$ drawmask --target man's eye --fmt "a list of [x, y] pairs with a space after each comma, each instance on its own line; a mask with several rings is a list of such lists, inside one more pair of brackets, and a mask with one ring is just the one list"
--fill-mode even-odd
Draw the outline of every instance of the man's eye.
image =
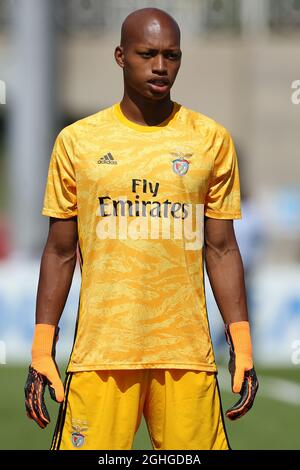
[[173, 60], [176, 60], [180, 58], [180, 54], [178, 53], [169, 53], [168, 55], [168, 59], [169, 58]]
[[147, 58], [151, 57], [151, 53], [149, 52], [142, 52], [138, 54], [142, 55], [140, 56]]

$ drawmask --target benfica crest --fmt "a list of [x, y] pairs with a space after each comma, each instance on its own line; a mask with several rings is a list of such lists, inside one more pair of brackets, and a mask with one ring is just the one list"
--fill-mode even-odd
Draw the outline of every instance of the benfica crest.
[[78, 448], [83, 446], [85, 441], [85, 436], [83, 432], [87, 431], [88, 427], [87, 426], [87, 422], [83, 422], [80, 420], [76, 420], [72, 419], [72, 425], [73, 431], [71, 435], [71, 439], [73, 446]]
[[72, 442], [73, 446], [78, 448], [79, 447], [83, 446], [85, 438], [85, 436], [83, 434], [75, 432], [73, 432], [72, 435]]
[[189, 168], [189, 164], [190, 162], [186, 159], [192, 157], [193, 154], [189, 153], [190, 154], [185, 154], [181, 152], [175, 152], [177, 153], [172, 153], [173, 156], [178, 157], [174, 160], [172, 160], [173, 167], [173, 171], [180, 176], [182, 176], [186, 174]]

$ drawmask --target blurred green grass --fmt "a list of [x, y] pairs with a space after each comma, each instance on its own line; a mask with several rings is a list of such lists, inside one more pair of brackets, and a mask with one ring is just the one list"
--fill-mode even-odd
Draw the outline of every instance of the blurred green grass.
[[[250, 413], [237, 422], [230, 422], [226, 419], [226, 429], [232, 449], [300, 449], [299, 428], [299, 416], [300, 406], [284, 403], [267, 398], [258, 394], [254, 407]], [[23, 391], [27, 373], [27, 367], [0, 365], [0, 449], [49, 449], [58, 412], [58, 406], [49, 397], [48, 391], [46, 394], [47, 406], [52, 420], [50, 424], [45, 430], [41, 430], [34, 422], [28, 419], [25, 412]], [[300, 383], [300, 375], [297, 368], [290, 369], [279, 369], [257, 370], [261, 381], [264, 376], [276, 377]], [[143, 420], [136, 436], [133, 449], [147, 450], [152, 448], [144, 420]], [[221, 391], [223, 409], [225, 410], [235, 401], [236, 397], [229, 393]]]

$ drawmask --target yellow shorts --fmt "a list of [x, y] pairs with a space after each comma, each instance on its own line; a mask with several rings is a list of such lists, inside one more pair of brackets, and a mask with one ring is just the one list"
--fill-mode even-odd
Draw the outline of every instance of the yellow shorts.
[[135, 434], [139, 427], [143, 414], [146, 421], [153, 449], [158, 450], [212, 450], [229, 450], [229, 446], [224, 425], [218, 385], [215, 373], [193, 370], [171, 369], [139, 369], [137, 370], [106, 370], [68, 373], [65, 384], [65, 400], [61, 407], [52, 443], [51, 450], [92, 449], [96, 450], [131, 449]]

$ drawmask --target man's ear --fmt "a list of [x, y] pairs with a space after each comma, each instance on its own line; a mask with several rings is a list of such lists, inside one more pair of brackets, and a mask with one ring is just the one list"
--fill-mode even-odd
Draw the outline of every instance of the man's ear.
[[121, 46], [117, 46], [114, 53], [115, 59], [118, 65], [122, 68], [124, 67], [124, 48]]

